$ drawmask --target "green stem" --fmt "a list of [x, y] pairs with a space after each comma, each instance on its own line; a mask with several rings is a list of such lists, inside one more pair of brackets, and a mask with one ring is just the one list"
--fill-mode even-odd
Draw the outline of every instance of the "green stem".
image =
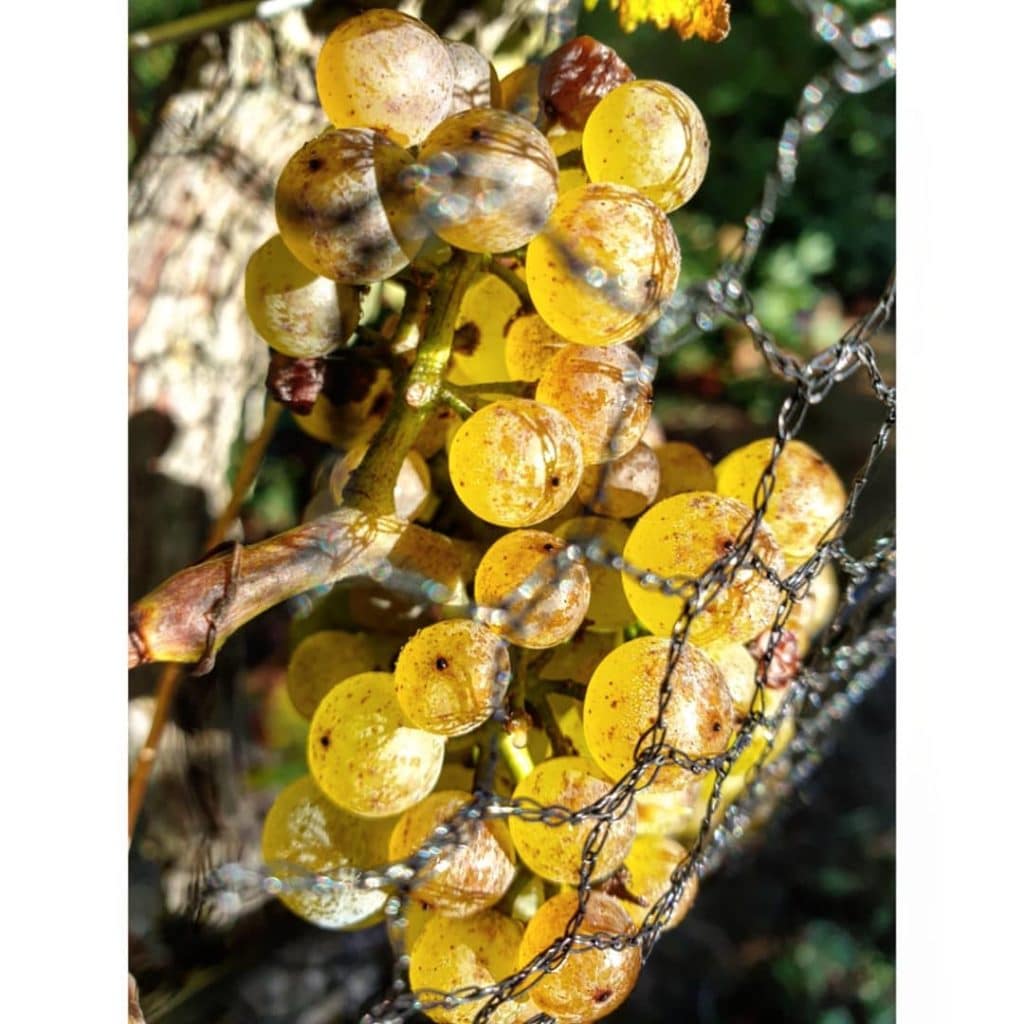
[[137, 51], [164, 44], [182, 42], [205, 32], [221, 30], [235, 23], [253, 18], [265, 20], [283, 13], [287, 10], [310, 6], [313, 0], [251, 0], [217, 7], [178, 19], [133, 32], [129, 37], [129, 51]]
[[516, 397], [532, 397], [535, 386], [535, 382], [523, 381], [504, 381], [502, 382], [488, 382], [470, 385], [457, 385], [450, 383], [446, 383], [446, 388], [453, 394], [469, 404], [475, 399], [490, 395], [508, 395]]
[[513, 733], [503, 731], [498, 740], [498, 752], [510, 771], [517, 784], [530, 774], [535, 767], [527, 746], [518, 747], [515, 742]]
[[391, 515], [394, 511], [393, 488], [403, 461], [441, 397], [441, 380], [449, 360], [457, 316], [466, 290], [480, 266], [481, 257], [458, 251], [451, 261], [439, 272], [436, 284], [431, 294], [431, 308], [417, 351], [416, 359], [400, 393], [396, 395], [389, 413], [371, 448], [345, 488], [343, 499], [344, 505], [370, 515]]
[[490, 257], [486, 269], [509, 287], [519, 298], [523, 306], [530, 310], [534, 308], [526, 282], [507, 266], [498, 257]]
[[463, 401], [457, 394], [445, 387], [442, 390], [439, 397], [442, 402], [454, 411], [464, 420], [473, 414], [474, 410], [472, 406]]

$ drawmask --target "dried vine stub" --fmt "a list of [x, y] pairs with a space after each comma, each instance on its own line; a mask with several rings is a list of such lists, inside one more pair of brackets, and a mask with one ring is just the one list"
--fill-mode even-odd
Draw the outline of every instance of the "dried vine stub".
[[583, 130], [589, 116], [602, 98], [617, 86], [635, 78], [634, 73], [612, 48], [589, 36], [579, 36], [562, 45], [547, 57], [540, 66], [538, 89], [542, 107], [547, 117], [569, 129]]

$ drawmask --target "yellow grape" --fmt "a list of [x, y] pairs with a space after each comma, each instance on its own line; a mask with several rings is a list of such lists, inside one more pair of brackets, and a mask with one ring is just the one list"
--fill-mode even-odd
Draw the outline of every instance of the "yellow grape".
[[628, 453], [637, 445], [650, 419], [653, 400], [653, 375], [636, 354], [626, 346], [588, 347], [572, 344], [555, 354], [543, 369], [538, 382], [536, 400], [562, 412], [575, 427], [580, 439], [585, 466], [605, 462]]
[[423, 427], [414, 444], [415, 448], [425, 459], [429, 459], [445, 448], [445, 444], [450, 432], [458, 425], [458, 416], [452, 408], [447, 405], [443, 405], [434, 410]]
[[805, 656], [809, 651], [811, 640], [831, 622], [837, 609], [840, 595], [839, 581], [833, 564], [829, 561], [824, 568], [812, 581], [807, 594], [795, 603], [786, 622], [786, 628], [794, 631], [798, 637], [800, 655]]
[[[663, 680], [669, 676], [670, 695], [662, 720], [667, 746], [692, 759], [714, 757], [728, 747], [733, 715], [732, 701], [722, 673], [701, 650], [687, 643], [669, 670], [672, 659], [671, 640], [645, 635], [616, 648], [601, 662], [590, 681], [584, 700], [584, 726], [588, 747], [605, 774], [618, 780], [633, 768], [636, 745], [657, 721]], [[674, 764], [666, 764], [659, 769], [650, 789], [655, 792], [685, 787], [694, 777], [690, 770]]]
[[554, 331], [576, 344], [606, 346], [635, 339], [658, 319], [676, 287], [680, 268], [679, 245], [673, 229], [663, 211], [636, 190], [606, 183], [586, 185], [559, 196], [545, 229], [529, 243], [526, 259], [527, 285], [536, 310]]
[[482, 725], [503, 702], [511, 674], [508, 651], [503, 641], [484, 625], [464, 618], [440, 621], [421, 630], [401, 649], [395, 668], [396, 695], [403, 711], [414, 725], [427, 731], [447, 736], [463, 735]]
[[[785, 446], [775, 468], [775, 484], [766, 509], [765, 521], [771, 528], [785, 555], [792, 560], [810, 556], [845, 509], [846, 491], [841, 479], [816, 450], [799, 440], [790, 440]], [[718, 493], [753, 506], [757, 485], [770, 460], [775, 439], [766, 438], [751, 443], [730, 453], [715, 468]]]
[[478, 51], [468, 43], [442, 39], [452, 60], [454, 71], [454, 82], [452, 100], [447, 117], [466, 110], [483, 107], [498, 107], [500, 103], [500, 83], [493, 65]]
[[[620, 904], [640, 928], [649, 910], [671, 887], [671, 873], [690, 856], [682, 845], [668, 836], [647, 834], [638, 835], [625, 860], [625, 867], [628, 872], [627, 888], [630, 894], [641, 899], [644, 903], [640, 904], [624, 899], [619, 899]], [[698, 887], [698, 879], [695, 871], [684, 885], [682, 893], [665, 927], [666, 931], [680, 924], [695, 901]]]
[[[422, 882], [416, 886], [415, 895], [419, 902], [452, 917], [467, 917], [496, 904], [510, 887], [515, 873], [515, 852], [507, 826], [498, 820], [478, 821], [460, 823], [458, 827], [467, 838], [455, 846], [447, 847], [423, 869]], [[473, 800], [469, 792], [436, 791], [403, 814], [394, 827], [388, 847], [389, 860], [405, 860], [430, 843], [435, 829], [444, 825]]]
[[[519, 856], [532, 871], [548, 880], [568, 884], [579, 884], [581, 859], [585, 843], [599, 821], [596, 817], [573, 824], [550, 825], [540, 821], [529, 821], [514, 815], [509, 821], [512, 838]], [[599, 776], [596, 766], [583, 757], [554, 757], [538, 765], [518, 784], [513, 795], [515, 800], [530, 800], [543, 807], [558, 806], [574, 812], [587, 808], [612, 790], [611, 784]], [[622, 863], [635, 836], [636, 822], [635, 808], [630, 806], [627, 813], [612, 823], [597, 859], [591, 881], [598, 881], [611, 875]]]
[[335, 880], [350, 883], [321, 892], [306, 888], [282, 892], [279, 898], [290, 909], [305, 920], [324, 928], [350, 928], [374, 923], [387, 898], [385, 891], [360, 888], [352, 878], [352, 868], [374, 868], [387, 863], [388, 838], [395, 820], [372, 820], [355, 816], [337, 807], [323, 795], [309, 776], [304, 776], [281, 791], [266, 815], [262, 832], [262, 857], [276, 876], [287, 881], [319, 873]]
[[560, 196], [590, 183], [590, 180], [583, 169], [579, 167], [568, 166], [559, 170], [558, 181], [558, 193]]
[[408, 726], [395, 696], [393, 676], [387, 673], [370, 672], [357, 674], [334, 687], [320, 702], [311, 720], [307, 753], [310, 771], [318, 785], [331, 800], [352, 813], [368, 817], [383, 817], [399, 814], [428, 796], [440, 773], [444, 756], [445, 738]]
[[[523, 933], [522, 925], [505, 915], [491, 910], [466, 918], [455, 919], [438, 915], [430, 919], [412, 946], [409, 964], [409, 981], [413, 990], [433, 990], [442, 993], [468, 987], [487, 987], [515, 973], [517, 956]], [[438, 1006], [423, 1010], [430, 1018], [443, 1024], [471, 1024], [486, 1002], [481, 998], [449, 1008]], [[503, 1001], [489, 1019], [499, 1024], [522, 1024], [538, 1012], [525, 997]], [[428, 1004], [440, 998], [425, 993], [423, 999]]]
[[[396, 953], [400, 947], [406, 954], [411, 950], [428, 923], [437, 917], [442, 916], [437, 910], [427, 907], [411, 896], [404, 901], [399, 919], [389, 916], [386, 920], [386, 930], [389, 942]], [[403, 922], [400, 926], [398, 920]]]
[[583, 131], [583, 157], [588, 175], [594, 182], [610, 182], [636, 188], [668, 213], [682, 207], [698, 190], [706, 174], [709, 156], [709, 141], [706, 125], [696, 104], [681, 90], [665, 82], [635, 79], [618, 86], [602, 98], [590, 114]]
[[657, 445], [652, 445], [659, 463], [660, 473], [660, 482], [657, 497], [659, 501], [677, 494], [692, 491], [715, 491], [716, 487], [715, 471], [711, 463], [695, 446], [685, 442], [668, 441]]
[[531, 313], [526, 315], [518, 316], [508, 324], [505, 340], [504, 355], [507, 372], [506, 379], [528, 381], [536, 381], [552, 358], [570, 343], [551, 330], [537, 314]]
[[476, 412], [463, 423], [453, 438], [449, 459], [449, 470], [453, 486], [462, 503], [478, 517], [495, 525], [508, 527], [531, 526], [555, 514], [570, 500], [579, 484], [583, 468], [582, 453], [578, 436], [570, 421], [558, 411], [529, 399], [509, 398], [492, 402]]
[[[533, 649], [550, 648], [565, 641], [579, 629], [585, 617], [590, 597], [590, 584], [585, 567], [577, 562], [559, 562], [558, 556], [568, 548], [566, 542], [552, 534], [537, 530], [519, 530], [505, 534], [488, 549], [477, 568], [474, 584], [475, 601], [486, 613], [487, 621], [496, 632], [516, 645]], [[520, 590], [528, 582], [531, 588], [529, 595]]]
[[[567, 641], [553, 649], [536, 670], [539, 678], [543, 680], [567, 680], [585, 686], [599, 663], [622, 640], [619, 632], [603, 632], [589, 628], [580, 630]], [[579, 751], [584, 752], [577, 743]]]
[[654, 835], [677, 836], [689, 834], [693, 831], [694, 823], [700, 821], [706, 801], [701, 803], [701, 778], [695, 778], [693, 782], [679, 789], [663, 792], [651, 792], [648, 788], [637, 793], [638, 835]]
[[[625, 561], [634, 568], [675, 582], [699, 578], [713, 563], [731, 551], [752, 513], [738, 501], [706, 492], [688, 492], [658, 502], [638, 519], [624, 548]], [[732, 582], [722, 588], [692, 619], [688, 638], [695, 644], [750, 640], [772, 622], [781, 597], [774, 584], [752, 568], [740, 568]], [[645, 587], [630, 573], [622, 573], [626, 597], [641, 623], [654, 634], [669, 637], [684, 608], [680, 595], [661, 593], [660, 584]], [[770, 529], [762, 524], [755, 535], [752, 553], [777, 574], [785, 569], [782, 555]]]
[[511, 380], [505, 367], [506, 334], [522, 309], [520, 299], [508, 285], [492, 274], [481, 274], [473, 280], [466, 292], [459, 310], [449, 366], [446, 375], [449, 380], [460, 385], [501, 382]]
[[620, 519], [632, 518], [644, 511], [655, 500], [660, 480], [659, 463], [653, 451], [641, 441], [628, 453], [612, 461], [599, 465], [592, 465], [585, 468], [578, 493], [580, 498], [589, 509], [600, 515]]
[[564, 128], [561, 124], [556, 124], [547, 130], [546, 136], [556, 157], [562, 157], [574, 151], [579, 151], [582, 143], [582, 132]]
[[503, 78], [499, 82], [500, 107], [525, 119], [536, 125], [540, 119], [540, 104], [538, 92], [539, 64], [528, 64], [513, 71]]
[[402, 146], [417, 145], [448, 114], [452, 102], [455, 72], [451, 57], [443, 41], [422, 21], [389, 9], [374, 9], [345, 20], [330, 34], [321, 49], [316, 68], [316, 86], [322, 108], [335, 127], [372, 127]]
[[245, 305], [251, 321], [258, 334], [276, 351], [297, 358], [314, 358], [324, 355], [345, 342], [356, 328], [360, 314], [360, 298], [357, 290], [315, 274], [295, 258], [285, 245], [280, 235], [274, 235], [251, 255], [245, 270]]
[[336, 630], [325, 630], [306, 637], [296, 648], [289, 659], [287, 678], [288, 693], [296, 710], [306, 718], [311, 718], [321, 700], [336, 684], [362, 672], [380, 672], [389, 670], [397, 650], [397, 643], [392, 638], [366, 633], [352, 633]]
[[287, 247], [302, 264], [321, 276], [347, 284], [366, 284], [386, 279], [406, 266], [421, 248], [424, 237], [410, 185], [403, 183], [401, 172], [413, 162], [410, 154], [378, 132], [363, 128], [351, 128], [325, 132], [306, 143], [287, 163], [276, 185], [275, 209], [279, 231]]
[[541, 230], [556, 202], [559, 166], [544, 135], [526, 119], [499, 109], [484, 108], [465, 111], [448, 118], [430, 133], [419, 149], [419, 193], [422, 212], [437, 235], [449, 244], [471, 252], [504, 252], [522, 247]]
[[380, 366], [366, 365], [349, 367], [346, 362], [341, 373], [336, 375], [329, 370], [325, 380], [325, 389], [318, 397], [310, 413], [305, 415], [293, 414], [294, 420], [301, 430], [315, 439], [336, 448], [348, 451], [366, 445], [383, 422], [390, 407], [394, 392], [393, 376], [390, 370]]
[[655, 450], [666, 444], [666, 435], [663, 427], [654, 414], [652, 416], [641, 440]]
[[[735, 724], [739, 725], [748, 717], [756, 691], [758, 662], [743, 643], [713, 644], [706, 648], [706, 653], [722, 672], [733, 702]], [[763, 706], [759, 701], [757, 708], [770, 716], [775, 715], [787, 692], [787, 687], [778, 688], [766, 686], [763, 690]]]
[[[556, 969], [542, 971], [538, 984], [528, 991], [538, 1009], [556, 1018], [560, 1024], [587, 1024], [608, 1015], [624, 1002], [636, 984], [642, 965], [640, 947], [628, 944], [621, 950], [610, 948], [578, 948], [569, 953]], [[577, 892], [569, 891], [556, 895], [543, 904], [528, 924], [519, 949], [518, 965], [521, 969], [564, 937], [569, 923], [579, 909]], [[578, 936], [604, 934], [628, 936], [634, 932], [632, 919], [613, 897], [594, 891], [588, 896]]]
[[591, 586], [591, 596], [586, 618], [590, 629], [601, 631], [612, 631], [624, 629], [635, 621], [636, 617], [625, 596], [621, 573], [605, 563], [612, 557], [622, 555], [630, 531], [628, 526], [614, 519], [586, 516], [569, 520], [556, 528], [556, 535], [581, 547], [585, 555], [592, 545], [594, 556], [599, 556], [605, 561], [599, 562], [588, 559], [585, 563]]

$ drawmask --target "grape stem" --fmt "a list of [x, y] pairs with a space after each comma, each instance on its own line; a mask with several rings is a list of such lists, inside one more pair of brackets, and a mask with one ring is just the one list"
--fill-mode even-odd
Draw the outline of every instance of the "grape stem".
[[464, 420], [473, 414], [474, 410], [472, 406], [466, 402], [450, 389], [447, 385], [440, 393], [440, 400]]
[[532, 397], [535, 386], [534, 382], [524, 381], [503, 381], [501, 382], [488, 382], [470, 385], [456, 385], [446, 381], [445, 387], [447, 391], [468, 404], [472, 405], [473, 401], [488, 395], [508, 395], [516, 397]]
[[499, 258], [491, 256], [487, 263], [486, 269], [513, 290], [525, 308], [532, 311], [534, 307], [526, 282], [521, 278]]

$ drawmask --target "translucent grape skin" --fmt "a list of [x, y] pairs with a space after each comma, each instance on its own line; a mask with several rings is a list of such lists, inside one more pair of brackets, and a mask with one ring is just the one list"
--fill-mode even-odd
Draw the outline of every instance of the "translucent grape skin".
[[454, 72], [454, 82], [452, 100], [447, 117], [469, 109], [500, 106], [500, 83], [493, 65], [471, 45], [463, 42], [442, 39], [452, 61]]
[[[809, 557], [845, 509], [846, 493], [843, 483], [832, 468], [814, 448], [796, 439], [787, 442], [776, 464], [774, 488], [766, 508], [765, 521], [772, 530], [785, 555], [791, 560]], [[774, 438], [764, 438], [731, 452], [716, 465], [717, 492], [724, 496], [737, 499], [753, 508], [756, 487], [770, 460]]]
[[667, 441], [658, 445], [652, 445], [659, 463], [660, 479], [656, 501], [681, 493], [691, 491], [716, 491], [716, 481], [714, 468], [707, 458], [692, 444], [676, 441]]
[[[607, 94], [593, 109], [584, 129], [582, 146], [584, 164], [591, 181], [610, 182], [636, 188], [666, 212], [672, 212], [687, 203], [699, 188], [705, 176], [709, 158], [709, 141], [705, 122], [695, 103], [678, 88], [660, 81], [637, 80], [624, 83]], [[638, 152], [643, 152], [643, 160], [635, 159]]]
[[[567, 549], [567, 543], [554, 535], [540, 530], [519, 530], [505, 534], [486, 551], [476, 571], [474, 589], [476, 603], [485, 611], [490, 627], [514, 645], [534, 649], [544, 649], [558, 645], [571, 637], [582, 625], [590, 600], [590, 583], [585, 567], [579, 563], [559, 564], [558, 556]], [[519, 591], [529, 580], [532, 589], [528, 597]]]
[[516, 317], [508, 326], [504, 355], [509, 380], [536, 381], [552, 358], [570, 343], [552, 331], [536, 313]]
[[[261, 847], [263, 859], [277, 876], [286, 881], [321, 874], [342, 882], [346, 869], [369, 869], [387, 862], [388, 838], [395, 824], [394, 819], [372, 820], [355, 816], [339, 808], [324, 796], [309, 776], [304, 776], [279, 793], [264, 820]], [[282, 892], [278, 898], [297, 915], [323, 928], [346, 928], [365, 927], [376, 922], [387, 898], [387, 892], [360, 888], [354, 882], [350, 885], [340, 885], [323, 892], [309, 888]]]
[[448, 118], [430, 133], [419, 150], [420, 167], [426, 170], [418, 186], [421, 208], [433, 230], [447, 243], [470, 252], [504, 252], [524, 246], [542, 229], [555, 203], [558, 189], [558, 168], [556, 159], [544, 135], [527, 120], [507, 111], [484, 108], [465, 111]]
[[[498, 820], [464, 822], [458, 827], [468, 831], [467, 839], [456, 846], [446, 848], [423, 869], [422, 883], [416, 886], [415, 894], [417, 901], [452, 917], [467, 917], [496, 904], [509, 888], [515, 875], [515, 852], [507, 826]], [[473, 800], [470, 793], [449, 790], [433, 792], [423, 801], [405, 812], [394, 827], [388, 847], [389, 859], [395, 861], [409, 858], [430, 841], [434, 830], [444, 825]]]
[[[638, 903], [623, 899], [618, 900], [639, 929], [650, 909], [671, 887], [671, 874], [688, 856], [686, 849], [671, 837], [648, 834], [637, 836], [625, 861], [629, 881], [627, 885], [629, 893], [644, 902]], [[686, 882], [678, 901], [665, 926], [666, 930], [677, 927], [681, 923], [696, 899], [698, 886], [697, 876], [695, 871]]]
[[[644, 635], [618, 647], [602, 661], [589, 682], [584, 700], [584, 728], [589, 751], [605, 773], [618, 780], [634, 767], [634, 752], [643, 735], [656, 723], [663, 680], [669, 675], [670, 696], [662, 720], [667, 744], [691, 759], [708, 758], [722, 753], [728, 745], [733, 719], [732, 701], [722, 673], [702, 651], [691, 644], [684, 645], [669, 674], [672, 653], [671, 640]], [[653, 793], [683, 787], [693, 780], [693, 773], [677, 764], [662, 765], [650, 788]]]
[[493, 274], [481, 274], [472, 281], [464, 297], [458, 314], [450, 361], [446, 376], [452, 383], [463, 385], [509, 381], [505, 358], [506, 333], [521, 311], [521, 300], [509, 286]]
[[610, 462], [585, 468], [578, 493], [580, 498], [589, 509], [599, 515], [622, 519], [632, 518], [642, 513], [655, 499], [660, 481], [660, 467], [654, 452], [641, 442], [626, 454]]
[[276, 351], [298, 359], [315, 358], [324, 355], [345, 342], [356, 328], [360, 314], [360, 299], [356, 290], [314, 274], [291, 254], [280, 235], [275, 235], [253, 252], [247, 264], [245, 274], [245, 302], [247, 311], [256, 332]]
[[505, 527], [531, 526], [552, 516], [570, 500], [579, 484], [583, 469], [582, 452], [576, 430], [563, 414], [536, 401], [509, 398], [492, 402], [477, 411], [463, 423], [453, 438], [449, 458], [449, 470], [453, 486], [459, 498], [468, 509], [486, 522]]
[[[697, 578], [732, 550], [752, 511], [737, 501], [706, 492], [687, 492], [656, 503], [636, 521], [623, 553], [630, 567], [674, 581]], [[690, 622], [688, 639], [697, 644], [750, 640], [772, 622], [781, 597], [774, 583], [752, 568], [741, 568], [730, 584], [721, 588], [712, 600], [706, 602]], [[657, 636], [670, 636], [683, 611], [683, 596], [662, 593], [659, 587], [645, 586], [630, 573], [622, 573], [626, 597], [641, 623]], [[770, 528], [762, 524], [755, 535], [752, 553], [777, 574], [784, 571], [784, 560]]]
[[[597, 948], [571, 952], [556, 969], [544, 971], [539, 981], [529, 992], [536, 1008], [554, 1017], [562, 1024], [585, 1024], [608, 1015], [625, 1001], [635, 985], [642, 966], [640, 948], [634, 944], [621, 949]], [[578, 910], [578, 894], [571, 891], [558, 894], [544, 903], [528, 924], [519, 949], [518, 966], [523, 968], [564, 936], [569, 922]], [[591, 892], [587, 899], [583, 919], [577, 934], [583, 936], [596, 934], [629, 935], [633, 932], [632, 920], [615, 899], [600, 892]]]
[[[409, 965], [410, 986], [415, 990], [431, 990], [442, 993], [468, 987], [483, 987], [495, 984], [514, 973], [523, 930], [520, 924], [504, 914], [489, 910], [470, 917], [457, 919], [440, 916], [432, 916], [412, 946]], [[447, 1024], [471, 1024], [486, 1001], [481, 998], [450, 1007], [436, 1006], [423, 1010], [432, 1020]], [[498, 1024], [522, 1024], [538, 1012], [525, 997], [503, 1001], [490, 1018]], [[422, 1000], [427, 1004], [440, 999], [425, 992]]]
[[405, 267], [418, 252], [425, 236], [414, 202], [411, 186], [403, 183], [401, 171], [412, 164], [412, 155], [377, 132], [360, 127], [325, 132], [306, 143], [286, 164], [275, 190], [275, 210], [280, 234], [293, 255], [314, 273], [353, 286], [384, 280]]
[[306, 637], [293, 652], [288, 664], [287, 687], [292, 703], [298, 712], [307, 718], [311, 718], [322, 698], [338, 683], [358, 673], [388, 671], [397, 650], [397, 642], [391, 638], [364, 633], [353, 633], [337, 630], [324, 630]]
[[[598, 631], [613, 631], [626, 628], [635, 621], [635, 616], [624, 594], [621, 573], [607, 565], [588, 559], [585, 563], [591, 586], [591, 596], [586, 617], [589, 628]], [[556, 527], [556, 535], [579, 546], [586, 552], [589, 545], [596, 544], [604, 560], [622, 553], [630, 532], [627, 525], [614, 519], [587, 516], [572, 519]]]
[[499, 83], [500, 105], [502, 109], [521, 117], [536, 125], [541, 119], [538, 86], [540, 68], [538, 64], [527, 64], [507, 74]]
[[635, 447], [647, 426], [652, 412], [653, 394], [652, 377], [637, 354], [624, 345], [590, 347], [575, 344], [567, 346], [555, 355], [541, 373], [536, 392], [536, 400], [562, 412], [575, 427], [581, 442], [585, 466], [609, 461], [627, 453]]
[[[596, 817], [573, 824], [551, 825], [514, 816], [510, 820], [510, 829], [515, 848], [523, 862], [535, 873], [551, 881], [574, 885], [579, 885], [581, 858], [585, 843], [599, 821]], [[611, 784], [600, 777], [596, 766], [583, 757], [554, 757], [538, 765], [516, 786], [513, 799], [532, 801], [541, 807], [560, 806], [572, 811], [580, 811], [611, 792]], [[635, 836], [636, 816], [634, 807], [630, 806], [627, 813], [612, 823], [596, 861], [592, 881], [599, 881], [611, 875], [622, 863]]]
[[[572, 130], [583, 130], [591, 114], [602, 98], [618, 86], [635, 78], [634, 73], [612, 48], [589, 36], [579, 36], [568, 41], [545, 58], [541, 65], [538, 80], [538, 90], [542, 108], [547, 117]], [[640, 151], [646, 155], [646, 146], [632, 151], [633, 160]]]
[[589, 184], [559, 196], [545, 229], [529, 243], [526, 260], [527, 285], [537, 312], [555, 332], [580, 345], [606, 346], [635, 339], [658, 319], [677, 285], [680, 268], [680, 254], [676, 234], [661, 208], [632, 188], [607, 183]]
[[321, 105], [330, 121], [339, 128], [361, 127], [377, 129], [402, 146], [418, 145], [448, 113], [451, 107], [456, 72], [447, 46], [427, 25], [417, 19], [389, 9], [371, 9], [341, 23], [325, 40], [316, 65], [316, 86]]
[[450, 619], [428, 626], [417, 633], [401, 650], [395, 668], [396, 695], [403, 712], [416, 727], [445, 736], [463, 735], [483, 724], [502, 703], [511, 678], [510, 661], [505, 643], [485, 626], [467, 619]]
[[307, 753], [311, 774], [322, 791], [342, 808], [364, 817], [384, 817], [400, 814], [426, 797], [433, 788], [443, 765], [445, 738], [408, 726], [395, 696], [393, 676], [387, 673], [361, 673], [338, 684], [321, 700], [311, 721]]

